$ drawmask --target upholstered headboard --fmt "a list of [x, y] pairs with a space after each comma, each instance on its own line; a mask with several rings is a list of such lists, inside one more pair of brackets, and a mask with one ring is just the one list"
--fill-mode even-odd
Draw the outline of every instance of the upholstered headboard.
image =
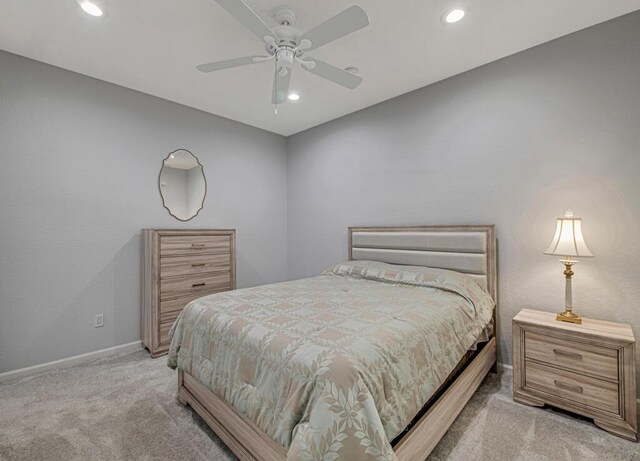
[[495, 229], [493, 225], [462, 225], [458, 226], [383, 227], [349, 227], [349, 260], [371, 260], [393, 264], [431, 267], [452, 270], [464, 273], [472, 277], [492, 295], [493, 299], [497, 301], [497, 286]]

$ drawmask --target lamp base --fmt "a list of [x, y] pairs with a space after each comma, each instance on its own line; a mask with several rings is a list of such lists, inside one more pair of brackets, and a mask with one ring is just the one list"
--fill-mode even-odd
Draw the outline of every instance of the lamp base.
[[568, 322], [576, 324], [581, 324], [582, 322], [582, 318], [571, 311], [564, 311], [566, 312], [558, 313], [556, 319], [558, 321]]

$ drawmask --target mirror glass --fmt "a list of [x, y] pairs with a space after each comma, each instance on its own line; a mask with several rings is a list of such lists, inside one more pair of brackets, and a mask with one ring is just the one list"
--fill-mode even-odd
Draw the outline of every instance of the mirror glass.
[[202, 166], [197, 159], [191, 152], [182, 149], [173, 152], [164, 160], [159, 179], [159, 186], [164, 205], [172, 216], [182, 221], [188, 221], [197, 215], [202, 208], [206, 194], [206, 181]]

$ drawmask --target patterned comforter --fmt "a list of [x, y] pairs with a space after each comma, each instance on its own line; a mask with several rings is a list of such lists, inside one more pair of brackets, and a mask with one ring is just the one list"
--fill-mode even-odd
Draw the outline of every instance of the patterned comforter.
[[211, 295], [192, 302], [183, 311], [173, 326], [168, 366], [186, 371], [249, 418], [266, 433], [288, 450], [288, 459], [317, 460], [394, 460], [390, 441], [400, 434], [453, 369], [491, 319], [494, 300], [469, 277], [450, 271], [359, 261], [341, 264], [316, 277]]

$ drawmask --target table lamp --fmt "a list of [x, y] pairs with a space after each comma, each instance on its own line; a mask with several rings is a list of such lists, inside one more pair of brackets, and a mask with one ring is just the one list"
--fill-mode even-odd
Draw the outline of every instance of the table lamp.
[[554, 238], [550, 245], [544, 253], [548, 255], [555, 255], [565, 257], [559, 261], [565, 266], [564, 274], [566, 279], [565, 290], [565, 311], [557, 314], [556, 320], [578, 324], [582, 323], [581, 317], [575, 314], [572, 309], [572, 277], [574, 274], [571, 267], [578, 262], [571, 257], [593, 257], [583, 238], [581, 227], [581, 219], [574, 217], [572, 210], [565, 211], [565, 216], [557, 219], [557, 226]]

